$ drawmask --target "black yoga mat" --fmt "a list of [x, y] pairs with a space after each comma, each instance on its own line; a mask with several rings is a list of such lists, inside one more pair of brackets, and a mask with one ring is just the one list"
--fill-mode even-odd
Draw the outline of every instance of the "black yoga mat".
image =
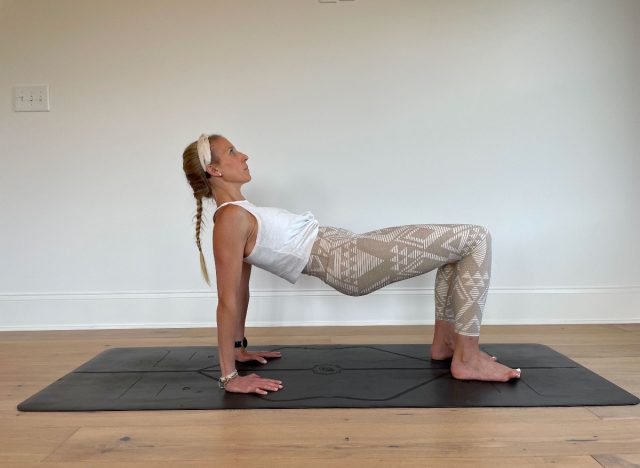
[[236, 363], [240, 375], [255, 373], [263, 377], [283, 380], [284, 389], [266, 395], [229, 393], [218, 388], [219, 371], [217, 349], [212, 346], [112, 348], [103, 352], [18, 405], [20, 411], [64, 411], [194, 409], [428, 407], [511, 407], [609, 405], [632, 405], [640, 402], [638, 398], [549, 347], [538, 344], [487, 344], [480, 347], [507, 366], [522, 369], [522, 378], [503, 382], [464, 381], [454, 379], [449, 372], [450, 362], [431, 361], [429, 345], [403, 344], [334, 345], [256, 346], [249, 349], [282, 351], [282, 358], [273, 359], [264, 365], [257, 362]]

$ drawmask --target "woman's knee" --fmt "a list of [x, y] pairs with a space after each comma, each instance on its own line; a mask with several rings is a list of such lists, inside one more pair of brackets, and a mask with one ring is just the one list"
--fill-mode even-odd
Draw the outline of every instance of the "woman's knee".
[[489, 230], [486, 226], [480, 225], [476, 225], [476, 229], [480, 232], [483, 239], [486, 239], [486, 242], [489, 243], [491, 242], [491, 234]]
[[485, 245], [487, 248], [491, 248], [491, 234], [489, 230], [486, 226], [473, 224], [468, 229], [471, 231], [469, 241], [462, 252], [462, 256], [466, 256], [470, 254], [481, 245]]

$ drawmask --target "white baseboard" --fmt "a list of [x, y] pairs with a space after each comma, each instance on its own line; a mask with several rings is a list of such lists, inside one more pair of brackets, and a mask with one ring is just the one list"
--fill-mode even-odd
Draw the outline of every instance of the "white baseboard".
[[[213, 291], [168, 291], [164, 292], [113, 292], [0, 294], [0, 331], [43, 330], [215, 327], [217, 298]], [[366, 296], [350, 297], [328, 289], [252, 290], [246, 325], [250, 327], [307, 326], [429, 325], [434, 323], [434, 290], [425, 288], [413, 289], [387, 287]], [[486, 325], [625, 323], [640, 323], [640, 286], [620, 286], [616, 287], [553, 288], [490, 288], [482, 321]]]

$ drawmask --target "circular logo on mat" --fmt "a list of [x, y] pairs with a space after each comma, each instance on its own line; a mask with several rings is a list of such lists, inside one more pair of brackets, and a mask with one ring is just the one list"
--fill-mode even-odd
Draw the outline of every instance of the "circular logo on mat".
[[312, 370], [316, 374], [321, 374], [325, 375], [341, 373], [342, 369], [341, 367], [335, 364], [326, 364], [321, 364], [314, 366]]

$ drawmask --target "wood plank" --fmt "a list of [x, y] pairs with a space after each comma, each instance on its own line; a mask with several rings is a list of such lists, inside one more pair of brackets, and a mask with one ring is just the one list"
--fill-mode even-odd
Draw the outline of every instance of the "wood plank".
[[6, 424], [4, 418], [0, 428], [1, 439], [0, 446], [0, 462], [9, 462], [15, 464], [19, 462], [36, 462], [41, 460], [53, 452], [80, 428], [76, 426], [59, 427], [54, 424], [50, 424], [45, 426], [35, 426], [30, 424], [26, 427], [16, 427], [10, 424]]
[[[559, 468], [599, 468], [603, 467], [592, 456], [543, 457], [494, 457], [490, 459], [470, 458], [431, 458], [419, 457], [408, 460], [404, 460], [396, 455], [394, 457], [351, 460], [347, 459], [337, 459], [331, 460], [331, 466], [339, 468], [402, 467], [435, 467], [440, 468], [444, 466], [448, 468], [493, 468], [497, 466], [534, 468], [552, 465]], [[300, 468], [301, 464], [306, 468], [327, 468], [327, 462], [324, 458], [314, 459], [308, 457], [295, 459], [275, 457], [269, 457], [267, 463], [262, 459], [246, 460], [242, 458], [230, 461], [217, 460], [213, 461], [197, 461], [180, 460], [179, 468], [225, 467], [239, 468], [274, 466], [280, 468]], [[85, 462], [46, 462], [39, 463], [25, 463], [7, 464], [0, 462], [0, 468], [62, 468], [87, 467]], [[122, 461], [117, 463], [117, 468], [175, 468], [177, 464], [173, 461]], [[91, 467], [114, 467], [111, 462], [91, 461]]]
[[82, 427], [53, 452], [45, 461], [65, 462], [179, 460], [209, 460], [214, 458], [223, 461], [277, 457], [295, 459], [302, 457], [330, 460], [345, 458], [352, 460], [391, 457], [401, 453], [404, 459], [426, 458], [469, 457], [482, 458], [496, 456], [517, 457], [522, 455], [539, 456], [543, 453], [565, 456], [589, 455], [593, 452], [622, 454], [636, 452], [640, 434], [640, 423], [636, 421], [603, 421], [585, 428], [584, 423], [567, 420], [547, 424], [543, 427], [532, 426], [528, 421], [515, 421], [505, 424], [496, 424], [490, 417], [485, 420], [465, 419], [465, 423], [408, 418], [401, 423], [392, 423], [380, 417], [377, 424], [338, 421], [321, 425], [295, 422], [286, 422], [276, 425], [238, 423], [232, 416], [226, 425], [204, 426], [166, 426]]
[[565, 407], [521, 408], [509, 407], [507, 408], [387, 408], [365, 409], [360, 408], [292, 409], [206, 410], [112, 411], [74, 412], [22, 412], [15, 410], [7, 410], [0, 412], [0, 434], [6, 428], [28, 431], [30, 427], [46, 426], [67, 427], [71, 428], [82, 426], [121, 427], [153, 427], [157, 425], [176, 426], [192, 425], [225, 426], [230, 422], [248, 425], [257, 421], [267, 427], [275, 427], [295, 420], [300, 427], [333, 424], [339, 422], [367, 425], [375, 425], [383, 421], [390, 424], [414, 424], [418, 423], [439, 424], [443, 422], [462, 425], [469, 421], [478, 421], [490, 424], [504, 424], [525, 419], [529, 424], [544, 427], [558, 420], [568, 420], [587, 426], [602, 420], [584, 407]]
[[586, 407], [588, 410], [597, 416], [602, 419], [640, 419], [640, 404], [635, 405], [615, 406], [594, 406]]
[[592, 457], [599, 462], [602, 467], [607, 468], [635, 468], [640, 467], [640, 453], [633, 454], [596, 454]]

